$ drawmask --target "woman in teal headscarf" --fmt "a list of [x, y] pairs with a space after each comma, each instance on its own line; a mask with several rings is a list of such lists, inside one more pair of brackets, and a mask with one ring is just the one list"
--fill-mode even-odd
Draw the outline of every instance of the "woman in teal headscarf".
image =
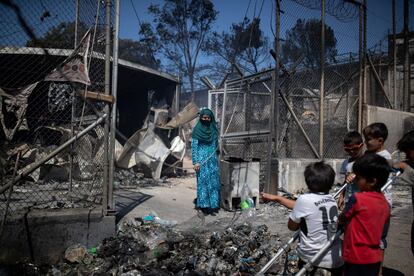
[[192, 161], [197, 177], [197, 194], [196, 207], [207, 214], [217, 212], [220, 206], [220, 179], [217, 154], [218, 144], [218, 132], [213, 112], [207, 108], [203, 108], [200, 112], [199, 120], [193, 130], [192, 135]]

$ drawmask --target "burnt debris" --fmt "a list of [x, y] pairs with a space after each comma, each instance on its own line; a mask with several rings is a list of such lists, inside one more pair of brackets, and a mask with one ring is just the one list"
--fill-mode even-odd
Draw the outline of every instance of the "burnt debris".
[[[25, 274], [66, 275], [220, 275], [254, 275], [269, 261], [282, 244], [279, 235], [271, 233], [266, 225], [253, 225], [245, 223], [234, 225], [222, 231], [212, 231], [205, 228], [200, 231], [179, 230], [175, 228], [170, 228], [154, 223], [148, 223], [139, 218], [125, 221], [120, 225], [116, 236], [106, 239], [96, 248], [87, 248], [81, 245], [75, 245], [68, 248], [65, 253], [65, 258], [55, 266], [37, 266], [30, 264], [26, 264], [14, 267], [13, 272], [19, 271]], [[290, 274], [296, 270], [297, 261], [296, 254], [291, 252], [285, 262], [275, 264], [268, 272], [269, 275], [275, 275]]]

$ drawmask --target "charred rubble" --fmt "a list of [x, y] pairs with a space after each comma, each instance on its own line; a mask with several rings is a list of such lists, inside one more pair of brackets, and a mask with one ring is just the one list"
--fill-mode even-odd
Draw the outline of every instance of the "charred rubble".
[[[84, 246], [78, 245], [68, 248], [65, 253], [65, 260], [54, 266], [38, 266], [30, 264], [19, 265], [13, 268], [13, 273], [52, 275], [191, 275], [254, 275], [265, 265], [276, 252], [281, 244], [279, 236], [268, 231], [268, 227], [264, 224], [255, 226], [246, 223], [238, 224], [221, 231], [211, 231], [206, 228], [201, 231], [187, 231], [164, 227], [157, 224], [146, 224], [140, 219], [132, 219], [121, 223], [117, 235], [103, 241], [98, 247], [87, 250]], [[275, 275], [290, 274], [296, 270], [297, 258], [294, 251], [288, 255], [285, 262], [276, 264], [268, 271], [268, 275]]]

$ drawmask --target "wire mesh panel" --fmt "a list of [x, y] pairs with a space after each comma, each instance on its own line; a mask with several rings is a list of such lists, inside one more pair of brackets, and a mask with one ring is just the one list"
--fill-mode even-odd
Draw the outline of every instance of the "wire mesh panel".
[[[0, 121], [0, 149], [3, 167], [0, 185], [5, 187], [33, 166], [38, 165], [36, 169], [15, 184], [13, 188], [1, 194], [0, 207], [2, 215], [7, 208], [11, 212], [27, 207], [42, 208], [69, 208], [101, 205], [103, 195], [104, 145], [107, 139], [102, 124], [98, 124], [85, 133], [86, 128], [95, 123], [104, 111], [105, 104], [100, 101], [91, 103], [87, 98], [91, 93], [97, 95], [105, 91], [105, 5], [103, 1], [90, 0], [80, 1], [44, 1], [17, 1], [15, 6], [5, 4], [1, 4], [0, 38]], [[72, 145], [62, 146], [78, 134], [79, 136]], [[59, 149], [63, 149], [45, 162], [44, 159]]]
[[[359, 73], [359, 8], [355, 5], [341, 0], [325, 0], [325, 27], [324, 51], [322, 54], [322, 39], [321, 35], [322, 27], [322, 1], [293, 0], [281, 2], [281, 22], [282, 38], [280, 55], [287, 71], [286, 78], [281, 81], [281, 90], [286, 99], [282, 103], [280, 109], [281, 115], [279, 135], [279, 156], [291, 158], [315, 158], [320, 151], [319, 146], [320, 138], [323, 134], [323, 158], [339, 158], [344, 157], [342, 146], [342, 138], [348, 131], [357, 129]], [[323, 117], [320, 123], [320, 104], [321, 88], [324, 92]], [[323, 127], [324, 133], [320, 133], [320, 127], [321, 122]], [[324, 65], [320, 61], [323, 53], [324, 59]], [[289, 113], [287, 105], [292, 106]], [[322, 70], [324, 82], [322, 87]]]
[[236, 80], [226, 83], [224, 90], [210, 90], [210, 106], [217, 116], [221, 132], [222, 142], [222, 148], [225, 158], [235, 158], [245, 160], [261, 159], [266, 157], [267, 144], [269, 133], [270, 103], [270, 92], [261, 83], [260, 78], [267, 77], [264, 73]]

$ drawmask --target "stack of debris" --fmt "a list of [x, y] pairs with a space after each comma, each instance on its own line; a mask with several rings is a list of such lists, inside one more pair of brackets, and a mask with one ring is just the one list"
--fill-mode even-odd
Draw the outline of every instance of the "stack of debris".
[[186, 142], [181, 139], [186, 136], [179, 133], [179, 127], [191, 121], [198, 116], [198, 108], [194, 103], [190, 103], [181, 111], [167, 123], [168, 115], [168, 109], [156, 109], [152, 108], [147, 117], [142, 128], [135, 132], [125, 143], [123, 147], [119, 145], [118, 149], [116, 149], [117, 156], [116, 161], [117, 168], [123, 169], [138, 168], [145, 173], [145, 175], [156, 180], [160, 179], [163, 168], [174, 169], [177, 163], [181, 162], [184, 158], [186, 147]]
[[114, 188], [141, 188], [146, 187], [161, 186], [168, 185], [167, 177], [163, 177], [157, 180], [150, 178], [145, 177], [144, 173], [134, 171], [134, 169], [130, 168], [132, 169], [116, 170], [114, 176]]
[[[133, 219], [124, 222], [120, 225], [117, 236], [107, 239], [97, 248], [87, 249], [81, 245], [69, 247], [65, 253], [65, 261], [47, 269], [44, 267], [22, 266], [18, 269], [25, 269], [24, 273], [31, 271], [43, 272], [49, 275], [183, 275], [254, 275], [264, 266], [281, 246], [281, 242], [278, 235], [270, 233], [266, 225], [253, 226], [245, 223], [236, 225], [221, 231], [182, 231], [153, 223], [147, 224], [142, 219]], [[280, 275], [294, 271], [297, 264], [294, 254], [290, 254], [284, 268], [283, 263], [274, 265], [268, 273], [272, 275]]]

